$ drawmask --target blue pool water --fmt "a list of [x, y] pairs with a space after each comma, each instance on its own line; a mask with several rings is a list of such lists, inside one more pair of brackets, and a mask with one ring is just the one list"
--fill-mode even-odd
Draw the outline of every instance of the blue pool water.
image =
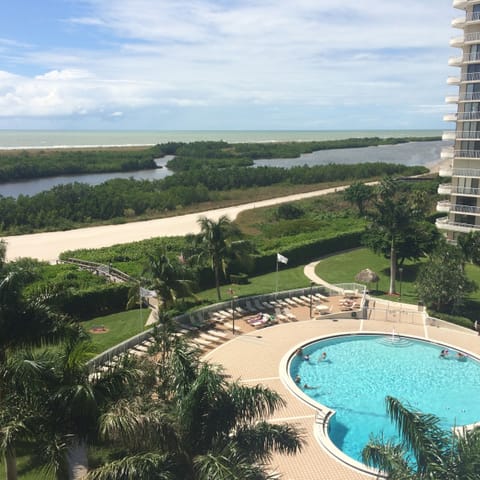
[[[444, 346], [407, 338], [376, 335], [352, 335], [330, 338], [313, 343], [303, 348], [303, 354], [310, 357], [308, 361], [297, 356], [290, 362], [290, 374], [293, 379], [298, 375], [301, 379], [299, 386], [310, 398], [336, 411], [330, 425], [329, 435], [333, 443], [347, 455], [361, 462], [361, 451], [368, 441], [371, 434], [378, 435], [383, 433], [385, 438], [394, 437], [396, 432], [386, 413], [385, 398], [388, 394], [425, 413], [432, 413], [440, 418], [444, 428], [480, 421], [480, 363], [472, 358], [462, 361], [455, 359], [455, 351], [451, 351], [448, 359], [438, 357]], [[322, 352], [328, 353], [325, 361], [317, 361]], [[314, 388], [304, 388], [305, 383]]]

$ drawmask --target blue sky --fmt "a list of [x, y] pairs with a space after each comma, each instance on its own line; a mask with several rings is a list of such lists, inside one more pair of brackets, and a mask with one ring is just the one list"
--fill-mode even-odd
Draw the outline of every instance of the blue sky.
[[447, 76], [457, 73], [455, 68], [447, 66], [449, 56], [459, 56], [461, 51], [449, 48], [449, 39], [461, 32], [450, 27], [451, 19], [462, 16], [462, 11], [453, 9], [451, 0], [278, 0], [17, 0], [2, 2], [0, 21], [0, 129], [135, 129], [164, 130], [287, 129], [310, 130], [367, 129], [446, 129], [452, 127], [442, 121], [443, 114], [455, 110], [444, 103], [445, 96], [454, 92], [446, 83]]

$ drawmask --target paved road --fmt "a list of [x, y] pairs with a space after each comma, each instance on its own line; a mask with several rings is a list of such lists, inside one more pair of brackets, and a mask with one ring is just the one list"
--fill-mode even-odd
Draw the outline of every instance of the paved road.
[[7, 261], [22, 257], [30, 257], [55, 263], [62, 251], [84, 248], [97, 248], [132, 242], [155, 237], [179, 236], [199, 232], [198, 218], [204, 216], [216, 220], [222, 215], [226, 215], [234, 220], [241, 211], [262, 207], [323, 195], [348, 188], [346, 186], [338, 187], [291, 195], [224, 208], [173, 217], [124, 224], [93, 227], [57, 232], [51, 232], [5, 237], [3, 238], [7, 243]]

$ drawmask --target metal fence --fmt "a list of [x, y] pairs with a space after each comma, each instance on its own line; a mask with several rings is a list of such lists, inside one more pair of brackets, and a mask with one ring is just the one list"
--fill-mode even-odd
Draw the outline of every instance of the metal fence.
[[[321, 286], [314, 286], [267, 294], [247, 297], [231, 298], [222, 302], [212, 305], [174, 317], [174, 321], [179, 324], [186, 324], [201, 325], [209, 320], [213, 312], [234, 307], [240, 307], [245, 308], [247, 301], [251, 302], [256, 300], [263, 302], [301, 296], [308, 296], [311, 294], [319, 293], [327, 296], [338, 293], [334, 290]], [[134, 347], [148, 340], [153, 334], [154, 328], [151, 328], [103, 352], [88, 362], [89, 369], [92, 371], [124, 354]]]

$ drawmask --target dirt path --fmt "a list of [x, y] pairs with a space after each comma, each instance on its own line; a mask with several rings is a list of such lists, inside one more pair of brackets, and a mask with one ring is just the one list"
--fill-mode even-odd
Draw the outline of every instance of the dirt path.
[[291, 195], [229, 207], [173, 217], [116, 225], [90, 227], [72, 230], [3, 237], [7, 244], [7, 262], [20, 257], [30, 257], [55, 263], [62, 251], [84, 248], [97, 248], [132, 242], [155, 237], [179, 236], [199, 232], [198, 218], [204, 216], [216, 220], [222, 215], [226, 215], [234, 220], [241, 211], [257, 208], [324, 195], [347, 188], [349, 185]]

